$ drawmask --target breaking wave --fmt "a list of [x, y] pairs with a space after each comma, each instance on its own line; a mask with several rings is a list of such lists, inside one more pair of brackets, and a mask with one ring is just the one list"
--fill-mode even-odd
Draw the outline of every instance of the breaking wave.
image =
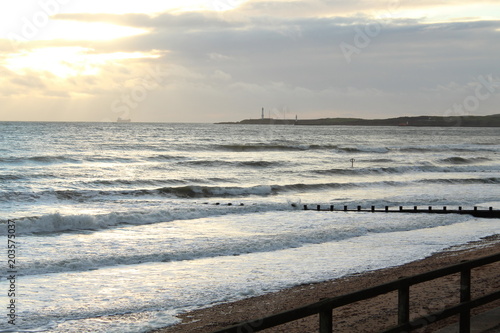
[[365, 175], [388, 174], [405, 174], [414, 172], [445, 173], [449, 173], [454, 172], [458, 173], [465, 172], [496, 172], [500, 170], [500, 166], [458, 166], [450, 167], [430, 165], [411, 166], [407, 165], [408, 166], [388, 167], [362, 168], [351, 168], [349, 169], [337, 168], [318, 170], [311, 171], [314, 173], [325, 175]]
[[491, 161], [490, 159], [482, 157], [478, 157], [468, 158], [460, 157], [456, 156], [458, 157], [452, 157], [441, 159], [439, 162], [450, 164], [462, 165], [463, 164], [472, 164], [484, 162]]
[[[370, 223], [369, 227], [358, 227], [354, 225], [348, 228], [344, 226], [332, 224], [327, 228], [311, 228], [296, 230], [271, 236], [264, 233], [251, 238], [234, 236], [217, 242], [207, 242], [203, 239], [196, 239], [179, 246], [156, 246], [153, 251], [119, 251], [115, 253], [108, 252], [106, 256], [98, 253], [88, 253], [81, 257], [76, 256], [62, 259], [38, 261], [33, 261], [28, 264], [22, 263], [19, 270], [24, 274], [42, 274], [69, 271], [80, 271], [120, 265], [130, 265], [148, 262], [166, 262], [192, 260], [224, 256], [235, 256], [249, 253], [270, 252], [313, 244], [319, 244], [359, 237], [369, 234], [378, 233], [387, 233], [416, 230], [424, 228], [435, 227], [450, 225], [471, 219], [467, 216], [454, 216], [454, 218], [429, 216], [421, 216], [417, 218], [401, 218], [396, 224], [382, 220]], [[78, 218], [53, 215], [42, 218], [35, 222], [49, 227], [54, 220], [65, 222], [70, 226]], [[361, 225], [365, 225], [363, 216], [356, 216], [356, 221]], [[355, 219], [350, 216], [343, 218]]]
[[419, 182], [424, 183], [428, 183], [449, 184], [459, 184], [457, 185], [464, 184], [500, 184], [500, 178], [492, 177], [490, 178], [472, 178], [450, 179], [424, 179], [419, 181]]
[[[93, 231], [102, 230], [121, 225], [146, 225], [155, 223], [168, 222], [179, 220], [189, 220], [213, 216], [217, 216], [231, 214], [241, 214], [247, 212], [253, 212], [257, 209], [255, 206], [244, 206], [236, 205], [200, 205], [198, 209], [180, 209], [114, 212], [103, 214], [82, 214], [66, 215], [58, 212], [44, 215], [21, 218], [16, 220], [16, 234], [47, 234], [78, 231], [88, 230]], [[262, 205], [258, 207], [259, 212], [265, 211], [288, 210], [292, 209], [290, 205], [279, 204], [269, 205]], [[0, 228], [0, 235], [6, 235], [6, 228]], [[4, 220], [0, 224], [5, 224]]]
[[184, 165], [188, 165], [206, 167], [222, 167], [220, 166], [229, 167], [253, 167], [258, 168], [271, 167], [275, 167], [283, 165], [283, 162], [263, 161], [233, 161], [211, 160], [195, 160], [193, 161], [179, 162]]

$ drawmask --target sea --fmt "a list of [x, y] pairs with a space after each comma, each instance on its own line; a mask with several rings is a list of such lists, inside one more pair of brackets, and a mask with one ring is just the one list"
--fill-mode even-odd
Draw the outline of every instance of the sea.
[[303, 210], [304, 205], [330, 207], [417, 207], [500, 209], [500, 128], [471, 128], [318, 126], [142, 123], [0, 122], [0, 231], [2, 279], [0, 283], [0, 332], [144, 332], [178, 323], [178, 315], [183, 312], [272, 292], [297, 285], [318, 282], [403, 264], [492, 235], [500, 233], [500, 220], [453, 214], [389, 214], [383, 213]]

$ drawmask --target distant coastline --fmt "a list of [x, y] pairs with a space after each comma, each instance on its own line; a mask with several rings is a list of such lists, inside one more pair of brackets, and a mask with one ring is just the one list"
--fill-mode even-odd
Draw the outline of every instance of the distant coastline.
[[430, 116], [396, 117], [398, 118], [376, 119], [346, 118], [332, 118], [310, 119], [275, 119], [271, 118], [251, 119], [247, 119], [236, 122], [220, 122], [215, 124], [227, 124], [244, 125], [248, 124], [257, 125], [333, 125], [337, 126], [341, 125], [346, 126], [405, 126], [428, 127], [500, 127], [500, 114], [495, 114], [486, 116], [452, 116], [448, 117]]

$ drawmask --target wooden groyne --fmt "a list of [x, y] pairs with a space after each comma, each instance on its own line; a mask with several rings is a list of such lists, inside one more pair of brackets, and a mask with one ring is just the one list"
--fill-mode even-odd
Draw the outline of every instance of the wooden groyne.
[[369, 208], [364, 208], [361, 206], [357, 206], [354, 208], [349, 207], [346, 205], [340, 206], [328, 205], [330, 206], [312, 205], [304, 205], [302, 209], [307, 210], [341, 212], [356, 212], [389, 213], [409, 213], [454, 214], [467, 214], [475, 217], [488, 218], [500, 218], [500, 210], [494, 210], [492, 206], [487, 209], [478, 209], [478, 207], [473, 207], [473, 209], [463, 209], [462, 205], [455, 209], [450, 209], [446, 206], [438, 207], [428, 206], [423, 208], [416, 206], [409, 208], [404, 208], [403, 206], [393, 207], [386, 206], [382, 208], [376, 208], [374, 205]]

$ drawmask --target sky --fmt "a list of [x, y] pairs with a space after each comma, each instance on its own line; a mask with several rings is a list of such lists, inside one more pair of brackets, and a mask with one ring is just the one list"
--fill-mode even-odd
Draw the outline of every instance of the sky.
[[116, 121], [117, 117], [139, 122], [213, 122], [260, 118], [263, 107], [266, 117], [307, 119], [335, 117], [382, 118], [423, 115], [443, 116], [500, 114], [500, 2], [487, 0], [382, 0], [306, 0], [144, 0], [138, 1], [116, 0], [24, 0], [1, 5], [0, 18], [0, 121]]

